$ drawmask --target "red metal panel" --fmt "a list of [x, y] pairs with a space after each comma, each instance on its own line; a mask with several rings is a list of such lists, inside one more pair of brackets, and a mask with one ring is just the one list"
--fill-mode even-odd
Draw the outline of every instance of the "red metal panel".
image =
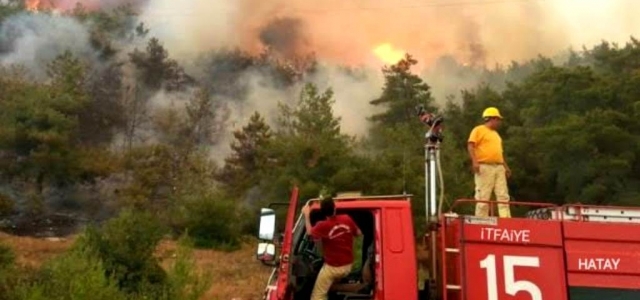
[[564, 230], [564, 234], [567, 239], [577, 239], [602, 241], [625, 242], [640, 243], [640, 225], [636, 224], [620, 223], [586, 222], [576, 222], [568, 221], [563, 223]]
[[462, 236], [463, 273], [466, 280], [463, 291], [467, 300], [567, 300], [564, 268], [564, 259], [561, 223], [554, 221], [523, 219], [510, 219], [465, 217], [463, 223]]
[[640, 226], [633, 224], [590, 223], [584, 222], [564, 222], [565, 247], [567, 263], [568, 281], [570, 286], [634, 289], [640, 289]]
[[[382, 299], [393, 300], [397, 299], [416, 300], [418, 288], [417, 279], [416, 252], [413, 247], [406, 247], [405, 245], [413, 245], [414, 234], [413, 232], [411, 211], [408, 202], [403, 202], [405, 207], [387, 207], [382, 209], [382, 234], [381, 257], [384, 273], [383, 287], [382, 292], [384, 298], [377, 296], [377, 299]], [[407, 278], [414, 278], [408, 281]]]

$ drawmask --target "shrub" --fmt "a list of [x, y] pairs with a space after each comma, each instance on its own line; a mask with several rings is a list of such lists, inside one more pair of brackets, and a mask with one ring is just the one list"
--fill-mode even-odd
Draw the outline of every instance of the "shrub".
[[0, 193], [0, 216], [9, 214], [13, 212], [15, 207], [14, 201], [8, 196], [2, 193]]
[[174, 223], [180, 231], [185, 232], [192, 238], [196, 247], [215, 248], [226, 250], [230, 250], [237, 249], [240, 244], [240, 227], [239, 216], [236, 210], [236, 205], [233, 201], [229, 200], [223, 192], [206, 187], [199, 187], [194, 186], [186, 189], [177, 195], [174, 219]]
[[11, 290], [13, 286], [16, 275], [13, 269], [14, 267], [15, 255], [12, 249], [4, 244], [0, 244], [0, 300], [7, 300], [12, 298], [9, 295]]
[[12, 299], [37, 300], [64, 300], [81, 299], [104, 300], [126, 300], [126, 295], [120, 292], [117, 286], [117, 282], [105, 276], [105, 269], [103, 263], [93, 254], [89, 252], [81, 250], [76, 250], [68, 252], [44, 265], [37, 277], [33, 282], [20, 284], [13, 293]]
[[15, 255], [13, 251], [9, 246], [2, 244], [0, 244], [0, 270], [4, 270], [14, 265], [15, 259]]
[[170, 299], [183, 300], [197, 300], [201, 298], [204, 293], [208, 290], [212, 283], [212, 278], [211, 273], [207, 272], [200, 276], [195, 270], [197, 270], [195, 261], [192, 255], [193, 242], [187, 236], [183, 236], [179, 241], [179, 246], [177, 250], [176, 259], [169, 272], [168, 282]]
[[150, 213], [127, 210], [123, 210], [119, 216], [107, 222], [102, 229], [89, 228], [79, 242], [78, 248], [93, 252], [103, 261], [107, 275], [112, 276], [117, 281], [120, 288], [128, 292], [139, 292], [144, 285], [155, 285], [162, 284], [166, 278], [166, 274], [153, 255], [156, 247], [163, 235], [164, 231], [160, 224]]

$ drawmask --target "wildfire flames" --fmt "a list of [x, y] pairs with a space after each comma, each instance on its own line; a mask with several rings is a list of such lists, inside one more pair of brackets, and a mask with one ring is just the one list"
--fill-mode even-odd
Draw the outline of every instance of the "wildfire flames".
[[32, 11], [36, 11], [39, 9], [40, 5], [40, 0], [25, 0], [25, 5], [27, 9]]
[[73, 9], [77, 4], [81, 4], [85, 9], [98, 9], [100, 6], [100, 0], [24, 0], [25, 6], [27, 10], [34, 11], [38, 11], [44, 9], [50, 9], [60, 11], [64, 11]]

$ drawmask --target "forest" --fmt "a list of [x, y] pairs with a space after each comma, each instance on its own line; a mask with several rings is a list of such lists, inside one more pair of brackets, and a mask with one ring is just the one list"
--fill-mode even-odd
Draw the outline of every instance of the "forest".
[[[14, 264], [11, 249], [0, 246], [0, 299], [96, 299], [197, 299], [211, 282], [191, 271], [189, 253], [193, 247], [236, 250], [244, 236], [256, 235], [259, 208], [269, 202], [286, 201], [294, 184], [300, 187], [302, 199], [343, 191], [360, 191], [366, 195], [411, 193], [416, 224], [424, 221], [424, 126], [416, 116], [416, 105], [444, 117], [444, 139], [441, 152], [446, 205], [459, 198], [473, 198], [473, 176], [465, 145], [471, 128], [482, 122], [481, 113], [488, 106], [498, 107], [505, 119], [500, 131], [512, 175], [508, 183], [513, 200], [638, 206], [640, 199], [640, 41], [632, 37], [623, 45], [606, 42], [571, 53], [560, 63], [541, 56], [531, 60], [493, 68], [475, 67], [483, 82], [440, 99], [433, 97], [433, 87], [414, 70], [419, 58], [407, 54], [401, 61], [378, 70], [385, 80], [368, 104], [374, 113], [366, 117], [367, 133], [359, 137], [345, 133], [344, 119], [334, 114], [335, 92], [308, 81], [321, 67], [315, 56], [283, 57], [268, 47], [258, 55], [236, 49], [207, 52], [190, 65], [175, 59], [145, 24], [137, 22], [135, 11], [128, 5], [109, 10], [85, 10], [81, 5], [59, 17], [45, 11], [31, 12], [14, 0], [0, 6], [0, 56], [14, 54], [18, 31], [8, 35], [17, 22], [51, 22], [52, 18], [69, 18], [87, 28], [90, 51], [60, 50], [55, 56], [26, 64], [3, 59], [0, 70], [0, 225], [8, 232], [19, 230], [12, 225], [64, 215], [86, 228], [72, 250], [38, 270], [22, 270]], [[248, 121], [231, 130], [229, 102], [243, 101], [252, 91], [244, 76], [250, 72], [270, 79], [270, 88], [295, 91], [290, 99], [269, 99], [270, 94], [258, 95], [260, 101], [278, 103], [277, 112], [253, 110]], [[181, 240], [178, 262], [169, 270], [161, 269], [151, 253], [165, 236]], [[344, 66], [343, 72], [357, 78], [360, 70]], [[226, 131], [232, 132], [232, 140], [223, 138]], [[221, 157], [220, 148], [230, 148]]]

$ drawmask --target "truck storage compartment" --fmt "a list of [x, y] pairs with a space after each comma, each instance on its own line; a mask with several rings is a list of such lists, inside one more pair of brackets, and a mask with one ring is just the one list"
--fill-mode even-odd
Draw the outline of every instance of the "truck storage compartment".
[[568, 278], [568, 285], [574, 287], [587, 287], [633, 289], [640, 290], [640, 224], [565, 221], [563, 225], [564, 231]]
[[[457, 219], [459, 230], [452, 224], [446, 234], [454, 235], [459, 244], [461, 271], [461, 289], [458, 297], [447, 297], [451, 299], [496, 300], [500, 299], [527, 300], [541, 300], [545, 299], [566, 300], [566, 279], [564, 273], [564, 258], [561, 222], [550, 220], [486, 218], [466, 216]], [[449, 258], [446, 263], [456, 264]]]

